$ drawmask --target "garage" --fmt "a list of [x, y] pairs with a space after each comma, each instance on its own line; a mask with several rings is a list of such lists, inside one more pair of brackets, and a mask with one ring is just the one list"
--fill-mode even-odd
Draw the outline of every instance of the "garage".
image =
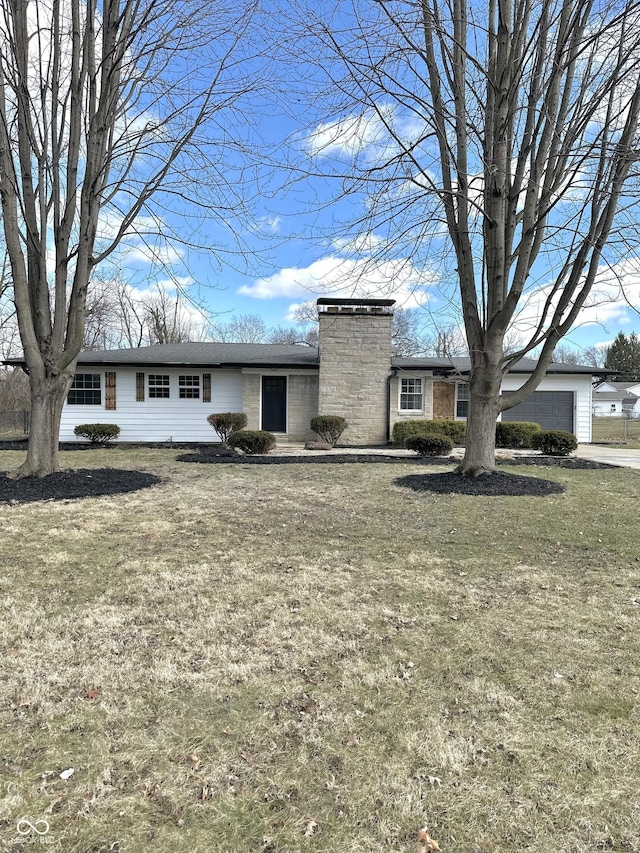
[[570, 391], [536, 391], [527, 398], [520, 404], [502, 413], [502, 420], [510, 422], [519, 421], [536, 422], [544, 429], [554, 429], [574, 432], [574, 393]]

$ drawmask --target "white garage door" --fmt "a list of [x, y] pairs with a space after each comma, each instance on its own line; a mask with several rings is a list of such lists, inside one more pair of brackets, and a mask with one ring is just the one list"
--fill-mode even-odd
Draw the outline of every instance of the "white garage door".
[[553, 429], [574, 431], [574, 393], [569, 391], [537, 391], [532, 394], [520, 404], [502, 413], [502, 420], [511, 422], [518, 421], [537, 422], [543, 429]]

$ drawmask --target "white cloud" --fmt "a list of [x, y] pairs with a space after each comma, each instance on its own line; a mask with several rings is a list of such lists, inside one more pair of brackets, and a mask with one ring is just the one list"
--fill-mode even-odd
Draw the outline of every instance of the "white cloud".
[[138, 244], [130, 248], [123, 247], [122, 259], [124, 263], [134, 264], [139, 263], [152, 265], [157, 264], [164, 266], [169, 266], [180, 263], [182, 259], [182, 253], [173, 246], [166, 244], [156, 245], [139, 242]]
[[144, 287], [127, 284], [125, 285], [126, 291], [133, 302], [143, 301], [149, 297], [161, 295], [166, 296], [173, 296], [185, 290], [194, 284], [194, 279], [185, 276], [172, 279], [165, 279], [157, 281]]
[[[616, 328], [630, 324], [630, 305], [640, 311], [640, 258], [631, 257], [613, 266], [600, 267], [595, 283], [585, 306], [580, 313], [574, 328], [595, 325], [607, 328]], [[551, 285], [546, 285], [536, 290], [531, 291], [522, 302], [514, 321], [513, 328], [522, 340], [526, 339], [535, 329], [543, 310], [545, 302], [551, 294]]]
[[435, 283], [435, 275], [428, 273], [422, 273], [414, 267], [410, 260], [374, 261], [368, 258], [355, 260], [330, 255], [312, 263], [307, 267], [284, 268], [272, 276], [256, 280], [253, 284], [240, 287], [238, 294], [264, 300], [286, 297], [293, 298], [302, 297], [302, 301], [308, 300], [311, 293], [317, 296], [329, 295], [347, 298], [393, 298], [404, 307], [417, 307], [428, 300], [427, 288]]
[[272, 216], [263, 216], [258, 219], [259, 226], [264, 231], [273, 234], [279, 233], [282, 220], [282, 216], [278, 215]]
[[307, 140], [307, 150], [311, 156], [342, 156], [353, 157], [372, 146], [381, 144], [385, 138], [386, 131], [379, 115], [371, 109], [363, 113], [347, 116], [335, 121], [319, 124]]
[[[163, 221], [150, 216], [138, 215], [126, 229], [118, 248], [118, 256], [121, 263], [151, 265], [158, 264], [165, 266], [180, 264], [183, 259], [183, 252], [164, 237], [170, 230]], [[116, 239], [123, 222], [123, 215], [112, 207], [103, 209], [100, 213], [96, 242], [105, 246]]]
[[400, 145], [409, 145], [415, 142], [424, 131], [425, 123], [412, 116], [408, 117], [400, 115], [395, 105], [382, 103], [376, 109], [370, 108], [360, 113], [348, 115], [336, 120], [319, 124], [306, 140], [307, 153], [312, 157], [334, 157], [350, 159], [362, 156], [369, 162], [377, 161], [389, 157], [398, 152]]
[[333, 245], [339, 252], [346, 253], [354, 253], [358, 255], [366, 254], [370, 254], [383, 245], [384, 239], [371, 232], [350, 238], [338, 238], [333, 241]]

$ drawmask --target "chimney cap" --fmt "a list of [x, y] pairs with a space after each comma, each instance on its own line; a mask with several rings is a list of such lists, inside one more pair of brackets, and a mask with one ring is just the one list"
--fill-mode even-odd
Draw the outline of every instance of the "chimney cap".
[[355, 307], [359, 306], [374, 307], [390, 307], [395, 304], [396, 299], [361, 299], [339, 298], [332, 298], [325, 297], [318, 298], [316, 304], [319, 306], [323, 305], [348, 306]]

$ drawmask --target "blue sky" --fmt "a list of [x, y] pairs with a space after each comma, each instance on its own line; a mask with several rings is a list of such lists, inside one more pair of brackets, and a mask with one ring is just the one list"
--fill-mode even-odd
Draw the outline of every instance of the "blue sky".
[[[341, 184], [320, 176], [339, 165], [344, 172], [352, 158], [379, 157], [387, 142], [378, 118], [364, 110], [331, 117], [307, 102], [296, 112], [300, 93], [305, 91], [309, 67], [289, 62], [273, 76], [289, 81], [290, 102], [286, 103], [286, 84], [275, 98], [273, 90], [253, 93], [245, 110], [246, 128], [241, 128], [242, 106], [234, 113], [235, 129], [258, 149], [264, 141], [264, 163], [250, 171], [245, 187], [250, 201], [243, 217], [222, 216], [225, 225], [204, 214], [166, 204], [162, 222], [189, 243], [193, 235], [202, 247], [156, 243], [152, 248], [135, 239], [114, 258], [123, 278], [144, 290], [157, 283], [172, 288], [171, 279], [225, 322], [238, 315], [259, 314], [268, 325], [288, 325], [295, 306], [323, 295], [392, 297], [402, 306], [422, 310], [426, 327], [458, 322], [450, 273], [441, 261], [411, 254], [410, 241], [399, 242], [395, 250], [388, 251], [394, 235], [375, 228], [346, 229], [339, 224], [367, 214], [367, 197], [360, 187], [341, 193]], [[580, 348], [611, 341], [620, 330], [627, 332], [640, 328], [640, 319], [623, 298], [640, 308], [640, 261], [632, 256], [616, 260], [612, 270], [603, 270], [588, 309], [565, 342]], [[409, 136], [413, 131], [406, 116], [390, 113], [390, 118]], [[533, 296], [522, 310], [524, 324], [536, 315], [536, 300]], [[285, 166], [290, 161], [300, 170], [296, 178]], [[206, 247], [218, 245], [223, 251], [215, 252]], [[239, 166], [234, 152], [232, 163]]]

